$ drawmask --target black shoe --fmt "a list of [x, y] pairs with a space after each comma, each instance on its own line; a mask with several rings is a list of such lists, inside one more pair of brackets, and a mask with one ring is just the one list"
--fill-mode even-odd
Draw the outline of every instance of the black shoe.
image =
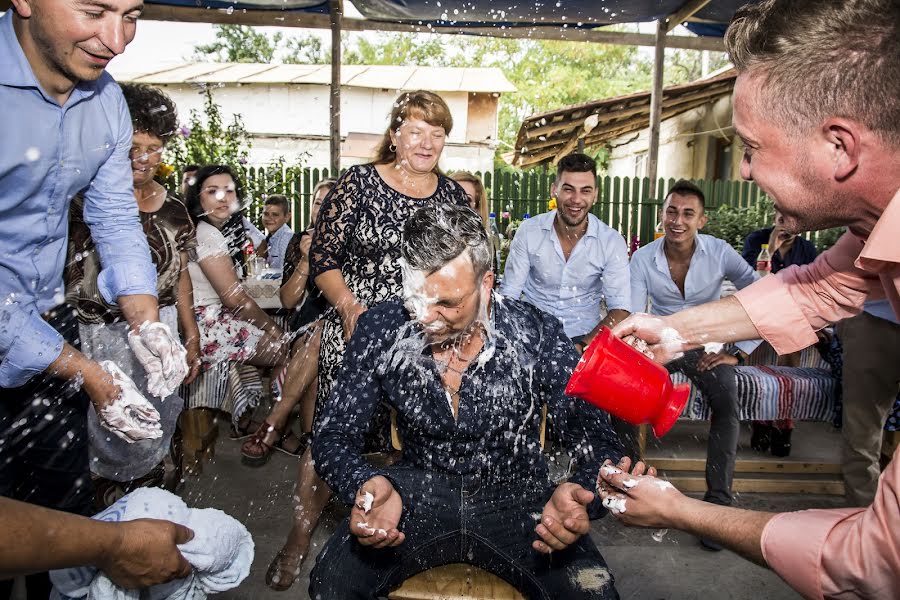
[[769, 450], [773, 433], [775, 428], [769, 425], [761, 423], [753, 422], [751, 425], [752, 429], [751, 442], [750, 444], [752, 449], [761, 452], [766, 452]]
[[782, 429], [772, 428], [771, 449], [771, 455], [778, 457], [786, 457], [790, 455], [791, 449], [791, 439], [792, 429]]

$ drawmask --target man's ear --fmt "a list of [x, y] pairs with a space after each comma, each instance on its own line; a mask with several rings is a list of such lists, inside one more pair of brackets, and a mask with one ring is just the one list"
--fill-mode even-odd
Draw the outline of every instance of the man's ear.
[[842, 181], [848, 178], [857, 170], [862, 150], [862, 125], [851, 119], [833, 117], [826, 120], [822, 127], [822, 133], [829, 147], [831, 161], [834, 168], [833, 175], [836, 180]]
[[483, 277], [482, 282], [482, 286], [489, 292], [494, 288], [495, 275], [490, 268]]
[[698, 231], [703, 229], [707, 224], [709, 219], [704, 209], [704, 212], [700, 217], [698, 220]]
[[32, 13], [32, 9], [30, 0], [11, 0], [11, 3], [17, 14], [20, 18], [26, 19], [31, 17]]

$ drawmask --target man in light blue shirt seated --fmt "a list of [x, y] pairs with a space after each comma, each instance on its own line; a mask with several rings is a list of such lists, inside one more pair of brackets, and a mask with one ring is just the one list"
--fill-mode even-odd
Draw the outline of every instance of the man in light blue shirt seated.
[[[629, 315], [630, 303], [627, 245], [622, 235], [588, 212], [597, 200], [596, 163], [590, 156], [573, 152], [558, 163], [556, 180], [550, 189], [557, 200], [557, 209], [526, 220], [519, 226], [507, 259], [500, 294], [515, 299], [521, 298], [556, 317], [562, 322], [566, 334], [581, 352], [603, 325], [611, 326]], [[601, 302], [605, 299], [608, 312], [601, 322]]]
[[260, 255], [265, 256], [269, 267], [281, 271], [283, 268], [286, 249], [294, 233], [287, 223], [290, 221], [291, 215], [290, 201], [283, 195], [274, 194], [267, 197], [265, 201], [262, 220], [267, 233], [265, 240], [259, 251]]
[[[648, 298], [650, 302], [649, 313], [656, 315], [667, 315], [720, 298], [723, 280], [728, 278], [739, 290], [756, 281], [756, 274], [738, 253], [727, 242], [698, 232], [707, 224], [704, 193], [690, 181], [680, 180], [670, 189], [663, 204], [661, 218], [665, 235], [636, 251], [631, 260], [631, 290], [632, 312], [647, 312]], [[733, 503], [731, 487], [740, 426], [734, 368], [759, 344], [759, 340], [739, 343], [733, 348], [725, 349], [710, 339], [707, 348], [691, 351], [666, 365], [670, 372], [681, 371], [690, 378], [709, 402], [712, 412], [707, 452], [706, 480], [707, 484], [706, 501], [727, 506]], [[708, 540], [701, 540], [705, 547], [715, 550], [722, 549]]]
[[113, 436], [124, 433], [123, 425], [112, 425], [106, 410], [121, 402], [123, 390], [101, 366], [79, 352], [77, 323], [71, 309], [64, 304], [63, 273], [66, 258], [69, 204], [77, 192], [84, 191], [84, 214], [103, 264], [98, 283], [106, 301], [117, 302], [133, 329], [132, 345], [145, 368], [168, 389], [175, 389], [188, 370], [177, 334], [159, 322], [156, 294], [156, 274], [133, 194], [131, 162], [132, 124], [120, 87], [103, 69], [132, 40], [143, 5], [140, 0], [112, 0], [66, 3], [55, 0], [12, 0], [13, 7], [0, 20], [0, 128], [5, 138], [0, 150], [0, 495], [71, 512], [91, 513], [93, 500], [88, 465], [86, 418], [90, 402]]

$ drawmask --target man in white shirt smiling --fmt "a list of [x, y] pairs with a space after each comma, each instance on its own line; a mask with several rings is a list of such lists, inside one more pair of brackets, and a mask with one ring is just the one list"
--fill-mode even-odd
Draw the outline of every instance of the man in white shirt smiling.
[[[690, 181], [680, 180], [670, 189], [663, 206], [661, 218], [665, 235], [635, 252], [631, 261], [631, 312], [647, 312], [648, 297], [651, 305], [649, 312], [656, 315], [668, 315], [689, 307], [706, 303], [720, 298], [723, 279], [728, 278], [739, 290], [756, 281], [756, 274], [737, 252], [725, 241], [699, 232], [707, 223], [704, 193]], [[731, 487], [740, 425], [734, 367], [760, 343], [756, 340], [738, 343], [731, 349], [709, 347], [690, 351], [667, 365], [670, 372], [681, 371], [690, 378], [709, 402], [712, 412], [707, 452], [706, 480], [707, 484], [706, 501], [722, 505], [732, 505]], [[706, 548], [717, 550], [722, 548], [708, 540], [700, 540]]]
[[[526, 301], [555, 316], [562, 322], [566, 334], [581, 352], [603, 325], [611, 326], [629, 315], [630, 299], [627, 247], [623, 236], [589, 212], [597, 199], [596, 162], [586, 154], [574, 153], [566, 156], [558, 164], [557, 177], [551, 189], [558, 202], [558, 209], [529, 219], [521, 224], [512, 243], [506, 264], [500, 294], [516, 299], [523, 295]], [[601, 322], [601, 301], [605, 298], [608, 311], [606, 316]]]

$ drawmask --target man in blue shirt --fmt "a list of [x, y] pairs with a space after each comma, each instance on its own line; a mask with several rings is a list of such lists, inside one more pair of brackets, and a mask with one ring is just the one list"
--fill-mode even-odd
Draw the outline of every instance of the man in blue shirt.
[[[0, 19], [0, 129], [5, 134], [0, 154], [0, 495], [72, 512], [90, 513], [92, 497], [88, 466], [86, 419], [90, 401], [104, 423], [111, 423], [104, 409], [113, 407], [123, 393], [108, 373], [78, 351], [77, 324], [71, 310], [65, 306], [62, 274], [66, 257], [69, 204], [74, 195], [84, 190], [85, 216], [104, 265], [98, 281], [105, 298], [118, 303], [132, 327], [131, 345], [150, 375], [165, 389], [174, 390], [187, 372], [183, 349], [174, 332], [158, 322], [155, 273], [133, 195], [129, 152], [132, 141], [131, 119], [121, 91], [104, 68], [131, 41], [142, 6], [141, 0], [111, 0], [70, 3], [59, 0], [13, 0], [13, 8]], [[114, 434], [125, 435], [110, 424]]]
[[[562, 322], [566, 333], [581, 351], [604, 325], [611, 326], [628, 316], [630, 308], [630, 289], [627, 246], [623, 236], [589, 212], [597, 199], [596, 162], [586, 154], [574, 153], [564, 157], [558, 164], [556, 181], [552, 184], [552, 193], [557, 199], [557, 209], [526, 220], [520, 225], [512, 242], [505, 267], [500, 294], [518, 300], [522, 295], [526, 301], [555, 316]], [[608, 314], [601, 322], [601, 302], [605, 299]]]
[[[720, 297], [723, 280], [727, 278], [740, 290], [756, 280], [755, 272], [729, 244], [717, 238], [698, 233], [707, 222], [704, 193], [690, 181], [680, 180], [668, 191], [661, 214], [665, 235], [635, 252], [630, 263], [632, 312], [647, 312], [648, 298], [650, 302], [649, 313], [656, 315], [669, 315], [688, 307], [707, 303]], [[706, 479], [708, 488], [704, 500], [722, 505], [731, 505], [733, 501], [731, 488], [739, 433], [738, 402], [734, 368], [759, 344], [759, 340], [737, 343], [734, 348], [724, 349], [721, 344], [708, 344], [707, 348], [690, 351], [667, 365], [671, 372], [680, 371], [686, 374], [700, 390], [709, 403], [712, 411], [707, 453]], [[722, 548], [707, 540], [701, 540], [706, 548], [717, 550]]]
[[[418, 210], [405, 224], [402, 244], [405, 306], [398, 300], [383, 302], [364, 313], [348, 346], [343, 368], [326, 407], [312, 447], [317, 472], [353, 510], [322, 551], [311, 575], [310, 598], [374, 598], [384, 596], [414, 572], [456, 561], [473, 564], [505, 578], [529, 598], [606, 599], [619, 598], [602, 557], [589, 537], [588, 505], [594, 500], [594, 482], [601, 463], [607, 458], [618, 462], [622, 450], [605, 413], [563, 392], [579, 356], [557, 320], [526, 303], [492, 294], [491, 245], [480, 217], [469, 208], [441, 205]], [[395, 410], [404, 453], [398, 464], [377, 469], [362, 456], [365, 436], [376, 408], [384, 401]], [[573, 454], [573, 474], [559, 486], [551, 484], [539, 437], [542, 405], [548, 406]]]

